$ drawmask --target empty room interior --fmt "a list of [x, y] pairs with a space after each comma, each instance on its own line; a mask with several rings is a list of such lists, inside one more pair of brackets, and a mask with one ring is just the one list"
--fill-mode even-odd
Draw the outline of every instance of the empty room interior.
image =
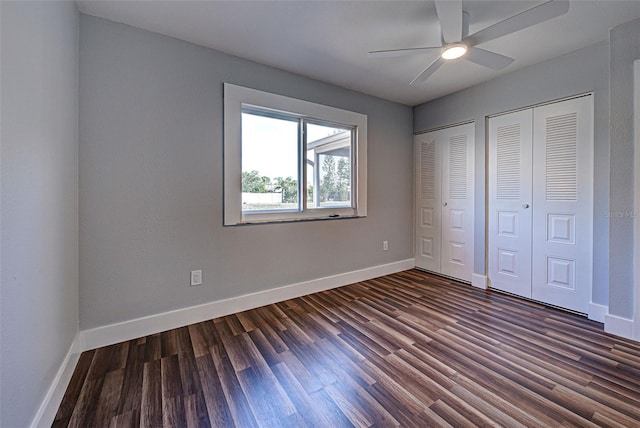
[[238, 1], [0, 1], [0, 232], [0, 427], [293, 427], [640, 426], [640, 2], [624, 0]]

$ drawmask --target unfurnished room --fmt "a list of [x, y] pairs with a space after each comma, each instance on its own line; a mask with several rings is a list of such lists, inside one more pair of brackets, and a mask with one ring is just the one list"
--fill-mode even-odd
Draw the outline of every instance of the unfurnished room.
[[0, 0], [0, 427], [47, 427], [640, 427], [640, 0], [233, 1]]

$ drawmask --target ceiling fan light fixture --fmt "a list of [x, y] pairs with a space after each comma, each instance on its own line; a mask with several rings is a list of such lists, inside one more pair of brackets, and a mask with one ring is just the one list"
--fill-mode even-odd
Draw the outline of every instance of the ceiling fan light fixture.
[[466, 54], [468, 47], [463, 43], [454, 43], [445, 46], [442, 50], [441, 57], [446, 60], [450, 60], [459, 58]]

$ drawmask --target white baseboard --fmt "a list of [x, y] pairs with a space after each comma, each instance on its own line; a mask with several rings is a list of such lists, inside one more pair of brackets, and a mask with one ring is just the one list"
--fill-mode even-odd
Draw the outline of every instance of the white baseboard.
[[629, 339], [633, 339], [633, 320], [609, 314], [605, 315], [604, 328], [605, 332]]
[[290, 299], [402, 271], [412, 269], [415, 265], [414, 258], [387, 264], [298, 283], [222, 300], [135, 319], [82, 331], [80, 343], [83, 351], [113, 344], [188, 325]]
[[81, 353], [80, 342], [80, 333], [78, 333], [74, 339], [47, 392], [30, 426], [32, 428], [47, 427], [51, 427], [68, 385], [70, 381]]
[[588, 318], [601, 323], [605, 323], [605, 318], [608, 313], [608, 306], [590, 302], [588, 310]]
[[471, 283], [474, 287], [486, 290], [488, 287], [488, 278], [486, 275], [482, 275], [473, 273], [472, 275], [472, 279]]

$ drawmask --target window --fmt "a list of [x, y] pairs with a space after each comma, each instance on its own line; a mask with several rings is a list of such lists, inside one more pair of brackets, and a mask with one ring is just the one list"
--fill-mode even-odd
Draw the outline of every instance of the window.
[[224, 155], [225, 225], [267, 222], [366, 216], [366, 145], [367, 117], [361, 114], [229, 84], [225, 84], [224, 89]]

